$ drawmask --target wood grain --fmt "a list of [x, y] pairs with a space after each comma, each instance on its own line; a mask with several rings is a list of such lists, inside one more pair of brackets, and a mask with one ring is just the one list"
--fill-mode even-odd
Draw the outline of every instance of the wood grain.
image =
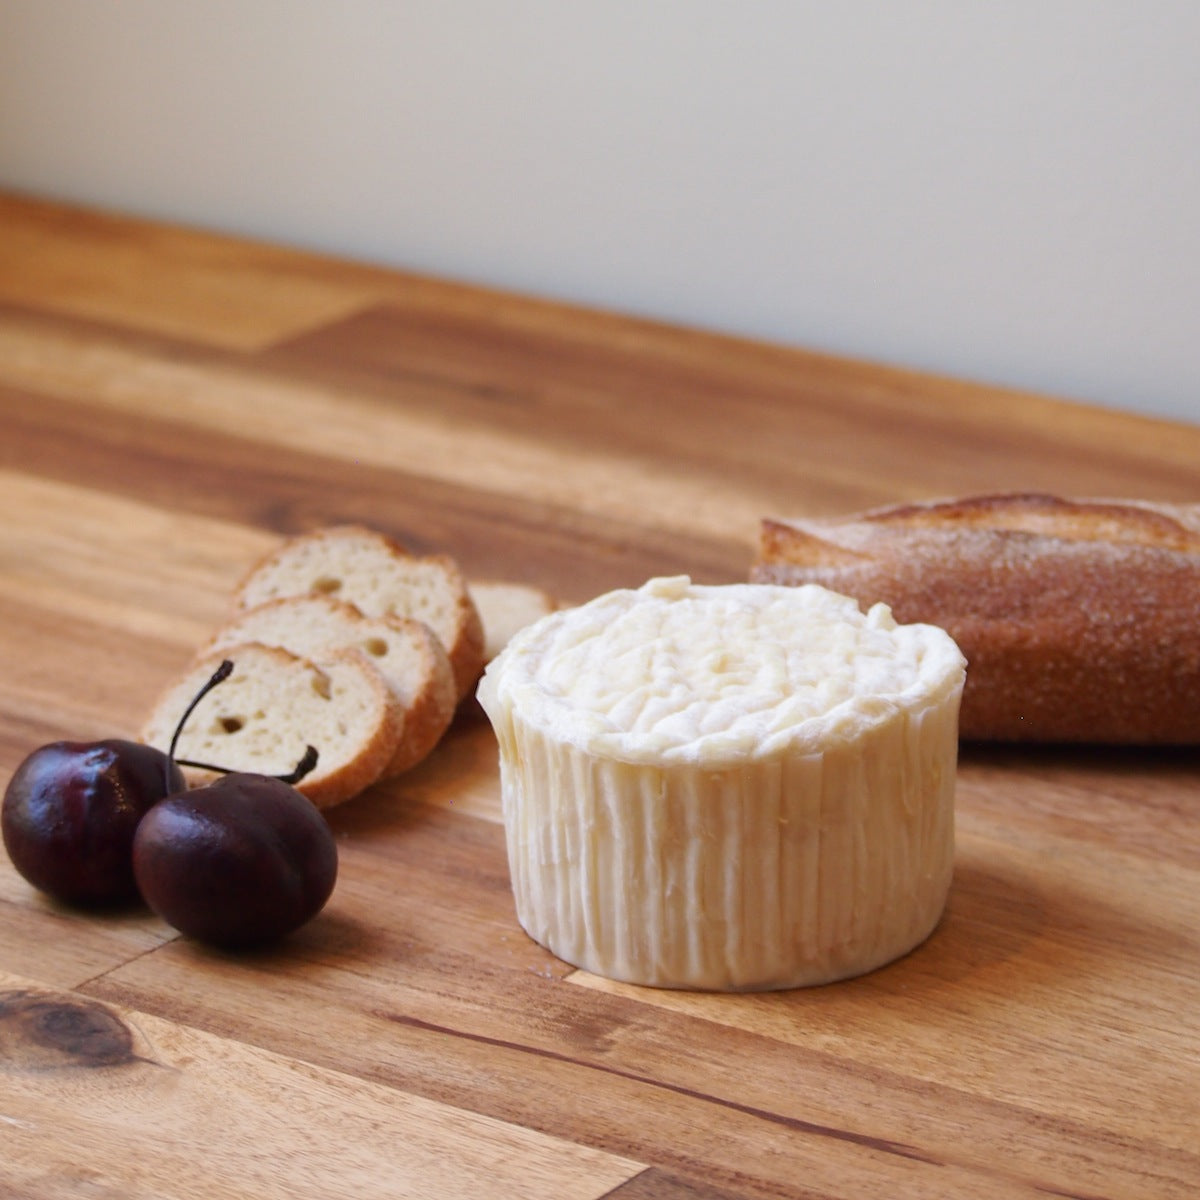
[[147, 225], [112, 214], [66, 210], [15, 195], [0, 196], [0, 225], [5, 231], [0, 273], [0, 296], [50, 312], [87, 317], [234, 349], [253, 349], [358, 308], [371, 298], [386, 294], [386, 279], [381, 273], [327, 262], [320, 271], [292, 269], [300, 263], [296, 256], [264, 246], [168, 227]]
[[0, 977], [0, 1042], [5, 1050], [4, 1097], [7, 1105], [3, 1178], [22, 1194], [171, 1194], [216, 1197], [413, 1197], [466, 1193], [488, 1179], [500, 1194], [592, 1200], [640, 1172], [641, 1165], [483, 1117], [156, 1018], [44, 989], [12, 977]]
[[[1152, 1200], [1200, 1195], [1200, 762], [1193, 751], [964, 747], [959, 770], [957, 867], [947, 915], [930, 941], [903, 960], [858, 981], [768, 996], [717, 996], [636, 989], [577, 972], [529, 940], [515, 922], [502, 834], [494, 737], [473, 703], [427, 762], [330, 814], [342, 858], [338, 886], [324, 913], [277, 948], [228, 956], [186, 942], [142, 909], [88, 916], [49, 902], [0, 865], [0, 1191], [19, 1196], [606, 1196], [623, 1200], [1056, 1196]], [[153, 698], [224, 615], [233, 581], [279, 535], [330, 521], [365, 520], [423, 550], [454, 553], [470, 576], [527, 580], [573, 602], [662, 573], [716, 582], [745, 578], [761, 515], [834, 512], [944, 493], [1020, 489], [1196, 501], [1200, 429], [644, 322], [14, 197], [0, 197], [0, 784], [40, 741], [133, 733]], [[101, 1061], [85, 1067], [11, 1013], [41, 1003]]]

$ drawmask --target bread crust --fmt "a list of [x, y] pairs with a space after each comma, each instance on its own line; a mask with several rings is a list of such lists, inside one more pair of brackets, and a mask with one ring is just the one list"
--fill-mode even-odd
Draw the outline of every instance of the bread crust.
[[831, 519], [763, 521], [752, 581], [789, 584], [818, 583], [867, 603], [889, 603], [898, 621], [938, 624], [952, 635], [969, 661], [960, 719], [962, 738], [982, 740], [1165, 745], [1200, 743], [1200, 505], [1158, 504], [1139, 500], [1071, 499], [1034, 492], [967, 497], [888, 507]]
[[454, 559], [448, 554], [423, 556], [423, 562], [440, 564], [449, 576], [457, 577], [459, 590], [454, 602], [457, 619], [457, 635], [445, 648], [454, 673], [458, 697], [461, 701], [473, 693], [485, 665], [485, 637], [481, 617], [469, 593], [467, 582]]
[[401, 618], [388, 618], [389, 621], [403, 622], [406, 627], [416, 626], [429, 662], [428, 672], [405, 706], [405, 730], [383, 774], [384, 778], [393, 778], [411, 769], [428, 757], [440, 742], [453, 720], [458, 701], [457, 689], [453, 666], [440, 640], [422, 623]]

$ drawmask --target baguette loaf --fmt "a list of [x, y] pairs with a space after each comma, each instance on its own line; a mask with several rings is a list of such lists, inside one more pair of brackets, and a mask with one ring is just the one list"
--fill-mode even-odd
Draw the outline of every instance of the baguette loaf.
[[472, 691], [483, 668], [483, 632], [480, 618], [468, 591], [466, 582], [454, 561], [446, 555], [417, 556], [381, 532], [354, 525], [327, 527], [291, 538], [259, 562], [242, 581], [234, 596], [237, 609], [249, 609], [279, 597], [318, 594], [349, 602], [369, 617], [398, 616], [423, 621], [442, 642], [454, 672], [457, 697], [462, 698]]
[[752, 581], [768, 583], [818, 583], [867, 603], [886, 602], [899, 622], [938, 624], [951, 634], [969, 661], [959, 728], [964, 739], [1131, 744], [1194, 744], [1200, 742], [1200, 506], [1130, 501], [1071, 499], [1039, 494], [1007, 494], [964, 498], [882, 508], [836, 519], [764, 520]]
[[[295, 786], [319, 808], [327, 808], [354, 797], [378, 779], [392, 757], [403, 716], [378, 671], [357, 651], [342, 651], [320, 665], [276, 647], [247, 642], [200, 658], [161, 696], [143, 727], [141, 740], [166, 752], [181, 714], [225, 658], [234, 663], [233, 673], [204, 697], [190, 716], [179, 742], [177, 756], [234, 770], [283, 775], [293, 771], [309, 744], [316, 748], [319, 756], [315, 769]], [[188, 782], [197, 785], [213, 775], [187, 767]]]
[[390, 778], [416, 765], [429, 754], [445, 732], [454, 716], [458, 696], [452, 668], [443, 644], [423, 622], [394, 616], [367, 617], [353, 606], [322, 594], [274, 599], [235, 617], [219, 629], [203, 652], [207, 656], [248, 641], [277, 646], [320, 663], [340, 649], [358, 648], [377, 667], [398, 702], [394, 712], [400, 723], [395, 751], [383, 774]]

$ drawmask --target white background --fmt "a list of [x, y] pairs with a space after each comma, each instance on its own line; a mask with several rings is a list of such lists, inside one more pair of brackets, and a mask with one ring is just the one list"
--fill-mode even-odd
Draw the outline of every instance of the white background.
[[171, 219], [471, 281], [1200, 422], [1200, 4], [1188, 0], [83, 0], [0, 0], [0, 186]]

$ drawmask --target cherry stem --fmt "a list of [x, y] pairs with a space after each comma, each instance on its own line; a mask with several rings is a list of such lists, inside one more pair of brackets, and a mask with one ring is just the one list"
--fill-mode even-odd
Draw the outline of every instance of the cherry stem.
[[193, 698], [183, 713], [175, 729], [168, 751], [168, 758], [175, 761], [175, 753], [179, 739], [188, 720], [196, 707], [205, 695], [231, 675], [234, 667], [232, 660], [225, 659], [219, 666], [212, 676]]
[[[269, 777], [293, 785], [301, 780], [315, 768], [318, 760], [318, 751], [311, 745], [307, 745], [303, 755], [292, 772]], [[179, 765], [226, 774], [234, 773], [230, 768], [195, 760], [177, 758], [173, 760]]]
[[[169, 761], [178, 765], [213, 771], [223, 774], [233, 773], [231, 768], [193, 760], [176, 758], [176, 749], [183, 730], [193, 711], [205, 695], [231, 675], [235, 664], [227, 659], [222, 661], [211, 677], [192, 699], [180, 718], [171, 740], [167, 755]], [[289, 773], [271, 776], [285, 783], [293, 785], [299, 782], [315, 768], [319, 757], [317, 749], [310, 744], [293, 770]]]

